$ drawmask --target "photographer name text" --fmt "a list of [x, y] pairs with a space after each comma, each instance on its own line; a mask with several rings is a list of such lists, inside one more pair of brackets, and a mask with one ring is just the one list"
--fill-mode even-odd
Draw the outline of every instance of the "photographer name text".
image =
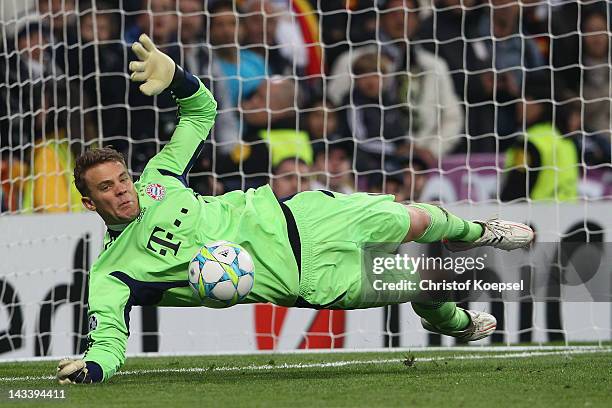
[[377, 291], [413, 291], [417, 290], [428, 291], [467, 291], [471, 290], [476, 291], [496, 292], [515, 291], [524, 291], [524, 284], [523, 280], [516, 282], [487, 282], [481, 279], [467, 280], [463, 282], [451, 281], [441, 281], [423, 280], [416, 282], [404, 279], [394, 282], [387, 282], [379, 279], [372, 282], [373, 288]]

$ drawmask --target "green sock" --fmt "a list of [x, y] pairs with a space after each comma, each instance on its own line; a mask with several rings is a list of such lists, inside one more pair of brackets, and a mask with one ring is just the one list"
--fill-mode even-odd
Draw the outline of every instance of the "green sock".
[[421, 317], [437, 327], [445, 330], [458, 331], [463, 330], [468, 327], [470, 320], [467, 314], [463, 310], [458, 308], [454, 302], [438, 302], [432, 301], [425, 303], [420, 303], [412, 302], [411, 304], [414, 311]]
[[483, 230], [481, 225], [470, 221], [464, 220], [435, 205], [420, 203], [410, 205], [427, 213], [430, 217], [430, 224], [424, 233], [415, 241], [419, 243], [427, 243], [436, 242], [445, 239], [456, 241], [460, 241], [473, 242], [477, 239], [482, 236]]

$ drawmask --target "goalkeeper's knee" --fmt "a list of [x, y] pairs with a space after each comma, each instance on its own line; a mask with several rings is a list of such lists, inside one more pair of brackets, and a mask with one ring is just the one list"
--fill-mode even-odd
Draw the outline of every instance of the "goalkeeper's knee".
[[409, 213], [411, 218], [411, 225], [409, 233], [407, 237], [407, 241], [415, 241], [421, 243], [429, 243], [448, 239], [456, 241], [466, 240], [471, 242], [482, 234], [482, 227], [472, 222], [464, 220], [454, 215], [441, 207], [434, 205], [422, 203], [416, 203], [408, 206]]
[[410, 221], [410, 225], [409, 230], [404, 242], [409, 242], [414, 241], [423, 236], [427, 229], [431, 223], [430, 215], [426, 212], [421, 210], [417, 207], [412, 205], [407, 205], [406, 207], [409, 214]]

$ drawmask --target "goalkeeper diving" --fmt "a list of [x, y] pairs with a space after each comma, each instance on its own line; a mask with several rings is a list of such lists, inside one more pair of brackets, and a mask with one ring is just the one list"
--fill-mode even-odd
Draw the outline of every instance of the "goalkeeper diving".
[[[509, 250], [527, 246], [534, 238], [533, 230], [525, 225], [496, 219], [476, 222], [464, 220], [437, 206], [422, 203], [404, 204], [395, 202], [392, 195], [346, 194], [324, 191], [306, 191], [285, 199], [277, 199], [269, 186], [227, 193], [216, 197], [199, 195], [187, 186], [187, 174], [197, 158], [214, 123], [217, 105], [212, 95], [196, 77], [185, 71], [162, 53], [144, 33], [132, 47], [139, 60], [130, 62], [131, 80], [143, 82], [139, 90], [150, 97], [168, 89], [176, 99], [179, 109], [179, 121], [169, 143], [149, 161], [138, 181], [133, 183], [123, 157], [111, 148], [90, 149], [77, 159], [74, 175], [85, 208], [98, 213], [107, 226], [103, 250], [89, 272], [89, 345], [82, 359], [64, 359], [58, 365], [57, 376], [61, 383], [93, 383], [109, 380], [124, 363], [129, 329], [129, 312], [134, 305], [179, 306], [202, 306], [189, 285], [187, 270], [193, 255], [207, 243], [223, 240], [239, 244], [251, 254], [255, 267], [255, 281], [252, 290], [243, 303], [271, 303], [283, 306], [338, 309], [352, 309], [381, 306], [362, 300], [362, 244], [374, 242], [404, 243], [408, 242], [429, 243], [443, 241], [450, 250], [464, 250], [484, 245]], [[458, 308], [453, 302], [415, 302], [411, 303], [426, 330], [471, 342], [493, 334], [497, 322], [491, 314]]]

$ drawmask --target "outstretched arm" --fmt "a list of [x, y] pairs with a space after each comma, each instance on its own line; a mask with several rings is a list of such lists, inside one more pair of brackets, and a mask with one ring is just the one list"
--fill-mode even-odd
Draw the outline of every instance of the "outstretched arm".
[[141, 92], [151, 96], [159, 94], [165, 89], [169, 89], [176, 100], [179, 107], [179, 122], [170, 141], [147, 165], [145, 171], [159, 171], [163, 174], [175, 177], [186, 185], [186, 176], [198, 156], [213, 125], [216, 114], [217, 104], [209, 90], [204, 87], [200, 80], [177, 65], [166, 55], [157, 49], [149, 38], [144, 33], [131, 48], [141, 61], [131, 61], [130, 70], [134, 71], [130, 79], [136, 81], [145, 81], [140, 87]]
[[129, 287], [117, 277], [116, 273], [99, 275], [94, 273], [90, 275], [89, 298], [89, 324], [88, 347], [82, 359], [67, 359], [60, 361], [57, 371], [57, 377], [62, 384], [77, 383], [88, 383], [105, 381], [112, 377], [125, 360], [125, 353], [129, 331], [129, 312], [131, 308]]

